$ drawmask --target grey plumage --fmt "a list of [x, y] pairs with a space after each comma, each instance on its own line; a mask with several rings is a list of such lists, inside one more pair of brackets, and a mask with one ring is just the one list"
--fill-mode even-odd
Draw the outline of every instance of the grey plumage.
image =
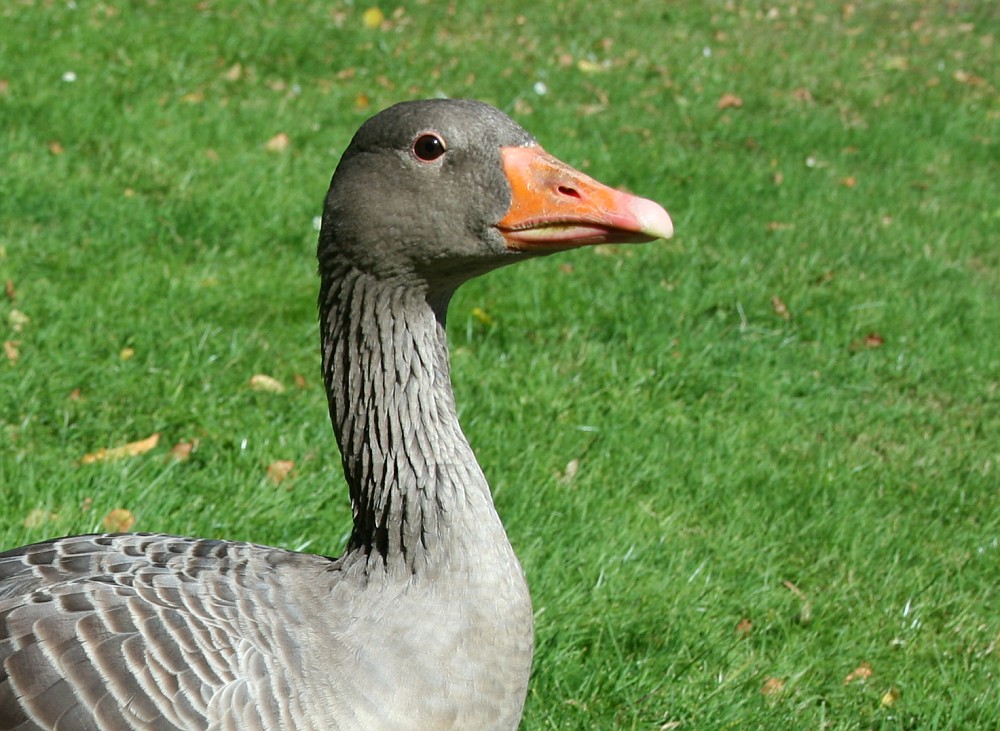
[[[526, 582], [492, 502], [488, 486], [457, 420], [451, 389], [444, 323], [453, 289], [470, 277], [537, 253], [512, 249], [498, 225], [514, 196], [501, 157], [502, 148], [536, 148], [532, 137], [496, 109], [476, 102], [434, 101], [400, 104], [366, 122], [343, 155], [327, 196], [320, 239], [322, 369], [354, 513], [354, 529], [343, 556], [333, 559], [251, 544], [150, 534], [70, 536], [0, 554], [0, 731], [204, 731], [435, 729], [506, 730], [516, 729], [525, 697], [532, 653], [532, 613]], [[414, 153], [414, 139], [430, 132], [446, 140], [447, 154], [426, 161]], [[663, 217], [627, 231], [637, 241], [661, 235], [670, 219]]]

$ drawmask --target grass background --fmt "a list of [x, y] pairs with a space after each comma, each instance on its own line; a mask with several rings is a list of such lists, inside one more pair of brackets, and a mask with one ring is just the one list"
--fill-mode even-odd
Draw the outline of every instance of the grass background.
[[[440, 94], [481, 98], [509, 111], [552, 152], [602, 180], [659, 200], [673, 213], [678, 234], [669, 244], [585, 250], [495, 273], [460, 290], [450, 315], [454, 377], [464, 425], [495, 490], [498, 506], [529, 576], [537, 614], [537, 652], [523, 729], [980, 729], [1000, 726], [1000, 282], [997, 51], [1000, 11], [991, 2], [629, 2], [404, 3], [365, 23], [366, 4], [311, 2], [18, 2], [0, 8], [0, 278], [10, 283], [0, 305], [5, 357], [0, 362], [0, 546], [99, 529], [112, 508], [132, 510], [136, 529], [233, 538], [335, 554], [348, 534], [349, 512], [318, 374], [314, 220], [338, 156], [363, 118], [396, 100]], [[80, 465], [83, 454], [162, 433], [157, 449], [132, 459]], [[252, 391], [247, 381], [262, 372], [289, 385], [283, 395]], [[264, 472], [276, 459], [296, 462], [292, 476], [276, 487]], [[166, 458], [172, 444], [199, 441], [186, 462]], [[285, 150], [267, 149], [278, 134], [288, 135]]]

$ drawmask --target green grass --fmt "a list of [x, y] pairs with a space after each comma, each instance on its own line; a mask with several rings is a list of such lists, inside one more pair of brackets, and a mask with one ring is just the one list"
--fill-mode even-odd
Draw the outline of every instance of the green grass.
[[[14, 299], [0, 297], [2, 339], [16, 344], [17, 360], [0, 356], [0, 546], [97, 529], [113, 507], [134, 511], [137, 529], [236, 538], [333, 554], [347, 537], [349, 512], [318, 374], [313, 223], [338, 155], [365, 116], [399, 99], [441, 94], [478, 97], [510, 111], [552, 152], [602, 180], [659, 200], [674, 214], [678, 235], [668, 244], [575, 253], [495, 273], [460, 290], [450, 318], [455, 383], [463, 419], [531, 583], [537, 614], [537, 653], [523, 729], [980, 729], [1000, 727], [1000, 177], [997, 48], [1000, 14], [989, 2], [753, 3], [524, 3], [407, 4], [380, 29], [364, 28], [361, 5], [311, 2], [26, 2], [0, 7], [0, 279], [13, 282]], [[83, 454], [146, 437], [160, 431], [160, 447], [133, 459], [81, 466]], [[255, 393], [246, 384], [258, 372], [288, 384], [285, 394]], [[268, 463], [294, 459], [294, 476], [276, 488], [264, 475]], [[196, 438], [199, 447], [185, 463], [167, 460], [169, 446]], [[862, 662], [872, 666], [868, 681], [844, 682]], [[282, 131], [292, 143], [283, 153], [264, 149]], [[770, 677], [784, 684], [778, 692], [762, 693]], [[718, 108], [726, 92], [744, 105]]]

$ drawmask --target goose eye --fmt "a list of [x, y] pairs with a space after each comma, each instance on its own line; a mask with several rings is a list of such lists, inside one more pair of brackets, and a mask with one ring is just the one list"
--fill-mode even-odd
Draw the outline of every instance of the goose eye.
[[435, 134], [428, 134], [420, 135], [413, 143], [413, 152], [418, 159], [425, 162], [430, 162], [435, 160], [442, 156], [446, 150], [443, 140]]

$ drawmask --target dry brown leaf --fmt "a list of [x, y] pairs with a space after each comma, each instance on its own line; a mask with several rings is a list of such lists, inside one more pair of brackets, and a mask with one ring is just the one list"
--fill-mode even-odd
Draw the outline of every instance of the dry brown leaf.
[[67, 397], [68, 400], [78, 402], [83, 400], [81, 388], [74, 388]]
[[842, 178], [838, 181], [840, 185], [850, 188], [854, 188], [857, 184], [857, 180], [855, 176], [849, 176]]
[[850, 345], [850, 349], [852, 352], [864, 349], [872, 350], [877, 349], [883, 346], [885, 342], [884, 337], [875, 331], [869, 333], [862, 339], [853, 341]]
[[772, 308], [777, 315], [786, 321], [790, 320], [792, 316], [788, 308], [779, 296], [773, 295], [771, 299]]
[[293, 380], [296, 387], [300, 389], [305, 389], [308, 385], [306, 378], [300, 373], [295, 373], [293, 376]]
[[160, 438], [160, 433], [154, 433], [145, 439], [110, 448], [101, 448], [95, 452], [84, 455], [80, 460], [80, 464], [90, 464], [102, 461], [111, 461], [127, 457], [142, 455], [156, 447]]
[[83, 499], [81, 506], [81, 512], [85, 513], [90, 511], [92, 507], [93, 503], [93, 498], [88, 496]]
[[736, 625], [735, 631], [738, 636], [742, 638], [746, 638], [750, 636], [752, 631], [752, 623], [749, 618], [743, 617]]
[[199, 104], [204, 102], [205, 96], [203, 91], [195, 91], [183, 95], [181, 98], [181, 102], [188, 104]]
[[793, 224], [786, 223], [782, 222], [773, 221], [766, 224], [766, 230], [770, 232], [773, 231], [778, 231], [787, 230], [793, 228]]
[[742, 108], [744, 104], [743, 99], [731, 93], [728, 92], [721, 95], [717, 103], [717, 108], [721, 110], [733, 108]]
[[782, 171], [776, 171], [773, 176], [773, 183], [776, 185], [781, 185], [784, 179]]
[[128, 531], [133, 527], [136, 521], [132, 512], [127, 509], [121, 508], [111, 509], [101, 522], [106, 530], [117, 533]]
[[252, 390], [271, 393], [282, 393], [286, 390], [284, 385], [276, 379], [268, 375], [262, 374], [254, 374], [249, 381], [249, 385]]
[[365, 94], [358, 94], [355, 98], [354, 103], [355, 109], [359, 111], [367, 110], [371, 105], [371, 101], [369, 96]]
[[20, 357], [19, 348], [20, 341], [6, 340], [3, 344], [4, 355], [11, 364], [16, 364]]
[[57, 140], [53, 140], [48, 143], [48, 147], [49, 151], [52, 155], [60, 155], [64, 153], [64, 148], [62, 144]]
[[172, 447], [169, 453], [170, 457], [178, 461], [184, 461], [188, 459], [192, 453], [198, 448], [199, 440], [195, 439], [188, 442], [179, 442]]
[[233, 82], [240, 80], [243, 75], [243, 66], [239, 63], [235, 63], [223, 73], [223, 78], [228, 81]]
[[766, 696], [771, 696], [779, 694], [784, 689], [784, 681], [779, 678], [770, 675], [765, 681], [760, 692]]
[[884, 68], [887, 70], [891, 70], [904, 71], [908, 70], [910, 65], [907, 57], [899, 55], [887, 57], [884, 63]]
[[515, 102], [514, 107], [515, 113], [519, 116], [525, 116], [533, 113], [533, 106], [523, 98], [518, 98]]
[[282, 152], [288, 149], [291, 143], [290, 138], [286, 133], [280, 132], [267, 141], [264, 148], [269, 152]]
[[800, 102], [809, 103], [813, 103], [814, 99], [809, 89], [803, 87], [793, 90], [792, 94], [793, 98]]
[[16, 292], [14, 282], [10, 279], [6, 279], [5, 284], [5, 294], [8, 301], [11, 302], [15, 301], [16, 297]]
[[578, 70], [586, 74], [594, 74], [606, 72], [610, 68], [610, 64], [597, 62], [592, 60], [584, 59], [577, 60], [577, 66]]
[[5, 78], [0, 78], [0, 94], [6, 94], [9, 89], [9, 80]]
[[960, 83], [975, 86], [981, 85], [985, 83], [985, 78], [959, 70], [953, 73], [954, 80]]
[[848, 685], [853, 682], [858, 681], [864, 682], [870, 678], [873, 673], [871, 665], [866, 662], [861, 662], [855, 669], [848, 673], [844, 680], [844, 685]]
[[35, 508], [28, 513], [23, 522], [24, 527], [30, 529], [41, 527], [48, 523], [58, 521], [58, 515], [40, 508]]
[[266, 472], [268, 479], [276, 485], [281, 484], [290, 474], [295, 466], [295, 462], [291, 460], [278, 460], [268, 465]]

